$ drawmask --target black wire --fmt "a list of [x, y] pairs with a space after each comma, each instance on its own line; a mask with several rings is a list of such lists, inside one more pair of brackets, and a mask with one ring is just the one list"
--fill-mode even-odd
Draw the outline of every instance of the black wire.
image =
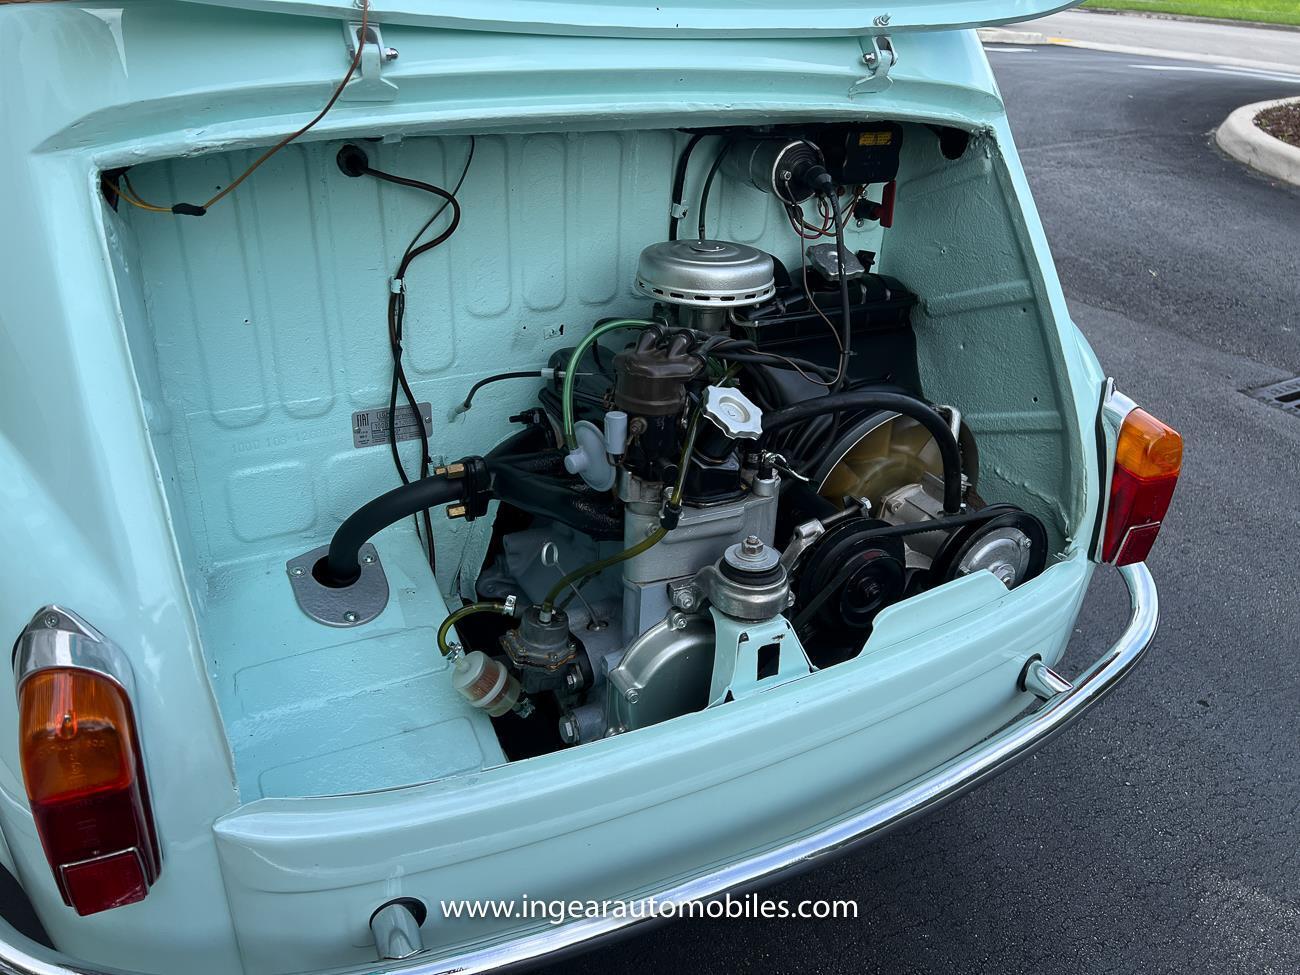
[[698, 235], [700, 240], [706, 239], [706, 221], [708, 200], [712, 184], [732, 144], [731, 140], [726, 140], [719, 150], [709, 171], [702, 188], [700, 197], [698, 221]]
[[[431, 455], [428, 435], [415, 397], [404, 370], [402, 345], [406, 300], [404, 276], [414, 259], [438, 246], [450, 237], [460, 225], [461, 209], [456, 195], [463, 185], [474, 156], [476, 141], [471, 135], [468, 153], [458, 180], [450, 192], [436, 185], [366, 167], [365, 173], [381, 180], [431, 193], [442, 198], [443, 202], [413, 237], [404, 252], [395, 275], [397, 290], [390, 292], [388, 308], [388, 324], [393, 367], [389, 401], [389, 443], [394, 465], [403, 484], [412, 483], [401, 458], [396, 435], [396, 410], [399, 389], [415, 417], [420, 443], [419, 479], [427, 478], [431, 472]], [[436, 573], [436, 557], [430, 513], [427, 508], [413, 516], [417, 538], [425, 549], [430, 571]], [[422, 237], [448, 208], [452, 207], [452, 215], [447, 227], [430, 241], [419, 244]], [[422, 519], [424, 528], [422, 540], [420, 528]]]
[[688, 141], [678, 158], [675, 171], [670, 202], [670, 214], [668, 230], [668, 240], [673, 241], [678, 240], [678, 227], [680, 218], [675, 215], [677, 209], [683, 204], [686, 177], [690, 158], [698, 143], [705, 137], [706, 133], [696, 133]]
[[843, 367], [834, 388], [835, 393], [842, 389], [848, 377], [848, 366], [851, 354], [852, 320], [847, 271], [847, 249], [845, 241], [844, 214], [833, 195], [828, 195], [828, 201], [835, 216], [837, 259], [839, 286], [842, 308], [842, 328], [841, 351], [843, 359]]
[[531, 370], [527, 371], [516, 371], [503, 373], [490, 376], [478, 381], [472, 386], [460, 407], [461, 412], [468, 411], [471, 407], [474, 396], [480, 389], [490, 384], [500, 381], [521, 378], [542, 378], [546, 373], [542, 370]]
[[[454, 199], [463, 185], [474, 157], [476, 146], [476, 138], [471, 135], [467, 156], [460, 175], [450, 194]], [[443, 204], [438, 208], [413, 237], [406, 250], [407, 254], [411, 251], [419, 240], [451, 203], [449, 200], [444, 200]]]
[[834, 370], [828, 368], [804, 359], [783, 356], [765, 351], [746, 351], [722, 349], [709, 352], [711, 356], [717, 359], [755, 365], [766, 365], [773, 368], [815, 373], [824, 376], [834, 376]]

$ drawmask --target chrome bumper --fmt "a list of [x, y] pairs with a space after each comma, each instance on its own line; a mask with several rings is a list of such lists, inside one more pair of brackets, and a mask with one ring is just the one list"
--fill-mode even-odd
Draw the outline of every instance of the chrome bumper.
[[[1067, 689], [1050, 696], [1040, 707], [924, 777], [906, 785], [845, 820], [807, 836], [656, 894], [656, 902], [704, 900], [732, 891], [763, 886], [809, 868], [874, 839], [898, 825], [929, 812], [996, 775], [1041, 746], [1099, 700], [1126, 676], [1151, 644], [1158, 625], [1158, 596], [1152, 577], [1143, 563], [1119, 568], [1130, 594], [1131, 616], [1120, 638]], [[538, 963], [610, 936], [630, 933], [653, 918], [606, 917], [580, 920], [538, 931], [508, 942], [447, 957], [420, 956], [337, 971], [339, 975], [459, 975]], [[0, 920], [0, 973], [7, 975], [128, 975], [122, 972], [67, 959], [31, 941]]]

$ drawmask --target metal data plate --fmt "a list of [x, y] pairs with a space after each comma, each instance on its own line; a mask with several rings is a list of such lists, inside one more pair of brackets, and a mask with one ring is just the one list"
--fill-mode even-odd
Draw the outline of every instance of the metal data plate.
[[[354, 449], [389, 443], [390, 410], [386, 407], [353, 412], [352, 427]], [[403, 441], [418, 438], [420, 431], [414, 412], [408, 404], [396, 408], [396, 441]], [[432, 431], [432, 419], [431, 402], [417, 403], [426, 435]]]

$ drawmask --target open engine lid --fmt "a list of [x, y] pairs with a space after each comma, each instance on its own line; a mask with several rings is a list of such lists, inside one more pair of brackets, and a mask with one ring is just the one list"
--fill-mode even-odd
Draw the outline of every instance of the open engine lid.
[[[1075, 5], [1082, 0], [899, 0], [868, 3], [845, 0], [691, 0], [494, 0], [490, 3], [469, 4], [461, 0], [372, 0], [370, 16], [378, 25], [396, 24], [449, 29], [566, 35], [668, 37], [800, 37], [823, 35], [891, 34], [907, 30], [946, 30], [1008, 23], [1043, 16]], [[361, 11], [355, 0], [186, 0], [218, 6], [320, 17], [358, 19]]]

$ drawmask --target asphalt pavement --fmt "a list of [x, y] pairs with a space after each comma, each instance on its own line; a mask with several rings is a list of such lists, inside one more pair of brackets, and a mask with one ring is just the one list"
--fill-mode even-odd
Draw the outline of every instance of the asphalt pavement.
[[1132, 53], [1173, 55], [1210, 62], [1286, 71], [1300, 71], [1300, 28], [1240, 24], [1076, 9], [1017, 24], [1007, 25], [1009, 30], [1039, 33], [1055, 43], [1126, 48]]
[[[1198, 972], [1290, 975], [1300, 970], [1300, 570], [1300, 419], [1240, 392], [1300, 374], [1300, 191], [1262, 179], [1213, 148], [1209, 133], [1236, 105], [1300, 92], [1300, 86], [1234, 72], [1206, 74], [1193, 65], [1057, 47], [990, 52], [1075, 320], [1126, 392], [1185, 434], [1187, 458], [1174, 506], [1150, 562], [1160, 589], [1163, 627], [1146, 663], [1102, 705], [1036, 756], [940, 812], [844, 859], [769, 891], [771, 897], [858, 899], [859, 921], [683, 921], [590, 955], [554, 972], [788, 972], [971, 975]], [[1063, 670], [1074, 673], [1116, 635], [1124, 617], [1125, 593], [1114, 573], [1101, 572], [1089, 596]]]

